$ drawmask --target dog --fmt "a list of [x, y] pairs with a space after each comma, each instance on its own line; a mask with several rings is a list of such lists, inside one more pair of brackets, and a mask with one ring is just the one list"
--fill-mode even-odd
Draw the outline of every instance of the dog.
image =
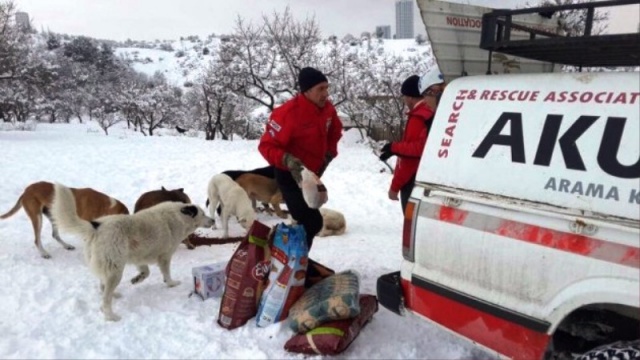
[[172, 201], [181, 202], [186, 204], [191, 203], [190, 197], [185, 193], [183, 188], [176, 189], [172, 190], [167, 190], [162, 186], [160, 190], [151, 191], [144, 193], [139, 197], [134, 206], [134, 214], [142, 210], [153, 206], [166, 201]]
[[[0, 219], [5, 219], [13, 215], [23, 207], [32, 223], [35, 237], [35, 244], [41, 256], [47, 260], [52, 256], [43, 248], [41, 240], [42, 219], [42, 215], [46, 216], [52, 226], [52, 236], [56, 240], [67, 250], [73, 250], [76, 248], [61, 239], [57, 228], [51, 220], [50, 209], [54, 194], [54, 184], [42, 181], [31, 184], [24, 191], [10, 211], [0, 216]], [[76, 209], [80, 218], [90, 221], [94, 219], [105, 215], [124, 214], [129, 214], [127, 207], [121, 202], [107, 195], [90, 188], [70, 188], [76, 200]]]
[[[188, 204], [192, 202], [189, 196], [185, 193], [183, 188], [171, 190], [167, 190], [162, 186], [160, 190], [151, 191], [144, 193], [139, 197], [134, 206], [134, 213], [135, 213], [163, 202], [172, 201]], [[187, 238], [182, 241], [188, 249], [193, 249], [196, 247]]]
[[217, 174], [212, 177], [208, 186], [208, 196], [210, 216], [213, 218], [219, 202], [222, 206], [221, 217], [223, 232], [223, 238], [228, 238], [228, 222], [231, 215], [235, 216], [240, 224], [244, 229], [248, 229], [254, 221], [256, 216], [249, 197], [243, 188], [238, 185], [230, 176], [223, 174]]
[[164, 202], [131, 215], [110, 215], [101, 217], [91, 221], [84, 220], [77, 215], [76, 200], [71, 189], [56, 183], [51, 210], [52, 219], [59, 228], [81, 236], [85, 242], [85, 258], [92, 272], [99, 278], [102, 295], [102, 311], [107, 321], [118, 321], [121, 317], [113, 312], [112, 303], [116, 288], [120, 282], [126, 264], [135, 264], [140, 273], [131, 279], [132, 284], [140, 283], [148, 277], [150, 273], [148, 265], [157, 263], [162, 273], [164, 281], [171, 288], [181, 283], [172, 279], [170, 272], [170, 264], [172, 256], [183, 239], [200, 227], [209, 227], [213, 225], [213, 220], [205, 215], [204, 211], [196, 205], [177, 202]]
[[319, 209], [323, 219], [323, 225], [321, 230], [316, 236], [323, 237], [335, 235], [339, 235], [343, 234], [346, 230], [346, 222], [343, 214], [335, 210], [329, 209], [323, 207]]
[[[262, 176], [271, 179], [275, 181], [275, 167], [270, 165], [265, 167], [248, 170], [226, 170], [221, 173], [227, 175], [235, 181], [242, 175], [247, 174], [253, 174]], [[263, 202], [262, 204], [264, 208], [270, 210], [268, 202], [267, 203]], [[217, 210], [218, 215], [222, 214], [221, 213], [221, 209], [219, 206]], [[255, 201], [251, 201], [254, 205], [254, 211], [256, 208]]]
[[284, 219], [287, 218], [286, 214], [281, 210], [280, 205], [283, 201], [282, 193], [279, 189], [275, 180], [267, 177], [250, 173], [246, 173], [237, 177], [235, 180], [245, 191], [251, 200], [254, 211], [256, 210], [256, 200], [261, 202], [264, 204], [266, 212], [272, 215], [272, 211], [268, 204], [272, 206], [277, 216]]
[[[319, 210], [323, 219], [323, 225], [321, 229], [316, 236], [323, 237], [335, 235], [339, 235], [343, 234], [346, 230], [346, 221], [343, 214], [335, 210], [330, 209], [322, 207]], [[294, 225], [299, 223], [289, 215], [288, 220], [289, 224]]]

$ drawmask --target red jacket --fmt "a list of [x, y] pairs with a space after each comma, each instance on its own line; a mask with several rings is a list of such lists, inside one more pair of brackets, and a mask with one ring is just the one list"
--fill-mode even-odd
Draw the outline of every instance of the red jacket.
[[289, 153], [302, 161], [305, 167], [312, 171], [318, 173], [324, 162], [325, 154], [329, 153], [334, 159], [337, 155], [337, 144], [342, 135], [342, 124], [333, 105], [328, 100], [323, 108], [319, 108], [311, 102], [302, 94], [298, 95], [273, 110], [260, 141], [258, 148], [260, 152], [270, 165], [286, 170], [287, 168], [282, 162], [283, 154]]
[[391, 152], [398, 156], [390, 190], [398, 193], [402, 187], [410, 181], [412, 177], [416, 174], [420, 160], [428, 135], [428, 131], [426, 123], [432, 121], [434, 111], [423, 102], [419, 102], [416, 106], [407, 113], [408, 119], [403, 136], [402, 140], [397, 142], [393, 142], [391, 146]]

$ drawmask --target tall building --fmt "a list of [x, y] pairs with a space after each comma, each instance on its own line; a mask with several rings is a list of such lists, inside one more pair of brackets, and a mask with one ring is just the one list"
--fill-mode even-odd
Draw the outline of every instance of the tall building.
[[390, 39], [391, 37], [391, 26], [389, 25], [379, 25], [381, 26], [376, 26], [375, 32], [377, 37], [385, 39]]
[[15, 19], [17, 27], [24, 30], [29, 30], [30, 28], [29, 18], [28, 13], [24, 12], [16, 12], [15, 15]]
[[399, 39], [414, 38], [414, 18], [413, 14], [414, 0], [399, 0], [395, 2], [396, 25], [396, 38]]

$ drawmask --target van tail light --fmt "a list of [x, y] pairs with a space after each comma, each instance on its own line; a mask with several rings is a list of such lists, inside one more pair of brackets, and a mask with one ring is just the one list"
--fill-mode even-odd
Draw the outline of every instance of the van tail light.
[[403, 231], [402, 236], [402, 253], [405, 260], [413, 262], [414, 260], [415, 225], [415, 217], [417, 216], [418, 204], [416, 199], [410, 198], [407, 204], [404, 215]]

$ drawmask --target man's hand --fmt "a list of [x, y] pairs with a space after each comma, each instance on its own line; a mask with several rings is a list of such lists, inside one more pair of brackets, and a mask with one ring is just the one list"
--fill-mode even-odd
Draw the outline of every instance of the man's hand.
[[318, 172], [318, 176], [321, 177], [326, 170], [329, 164], [333, 159], [333, 157], [330, 153], [326, 153], [324, 157], [324, 161], [322, 166], [321, 167]]
[[289, 170], [292, 176], [297, 183], [301, 183], [302, 179], [301, 173], [303, 168], [303, 163], [297, 158], [289, 153], [285, 153], [283, 157], [282, 162]]
[[392, 191], [394, 190], [389, 190], [388, 192], [388, 196], [390, 200], [398, 201], [399, 200], [398, 196], [398, 192]]
[[392, 142], [387, 142], [381, 149], [381, 155], [380, 153], [379, 158], [381, 161], [385, 161], [387, 160], [392, 156], [394, 155], [391, 149]]

